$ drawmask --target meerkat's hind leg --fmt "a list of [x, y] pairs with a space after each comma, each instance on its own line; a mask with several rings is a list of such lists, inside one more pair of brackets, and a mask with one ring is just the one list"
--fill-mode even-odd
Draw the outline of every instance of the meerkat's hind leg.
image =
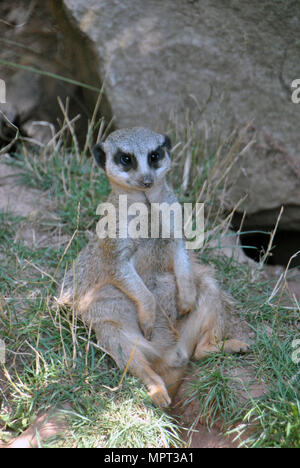
[[229, 353], [247, 353], [251, 348], [248, 344], [236, 339], [227, 339], [229, 330], [233, 329], [233, 323], [232, 323], [234, 304], [233, 299], [220, 289], [211, 271], [206, 271], [204, 275], [200, 275], [202, 267], [197, 265], [198, 275], [198, 282], [200, 289], [208, 291], [207, 300], [204, 300], [206, 306], [200, 338], [196, 346], [193, 354], [193, 358], [198, 359], [206, 358], [209, 353], [214, 353], [222, 351]]
[[164, 358], [170, 367], [180, 367], [186, 365], [193, 356], [196, 349], [200, 349], [204, 345], [213, 343], [222, 339], [224, 327], [217, 289], [216, 291], [208, 286], [205, 291], [200, 291], [200, 296], [197, 301], [195, 309], [189, 314], [183, 318], [179, 330], [179, 338], [176, 344], [167, 351]]
[[112, 320], [101, 320], [93, 326], [99, 343], [114, 360], [122, 371], [129, 362], [128, 368], [128, 372], [141, 380], [146, 385], [149, 395], [155, 404], [160, 407], [166, 407], [170, 405], [171, 399], [169, 395], [163, 379], [153, 369], [151, 365], [151, 360], [158, 359], [158, 354], [156, 349], [139, 333], [126, 328], [121, 324]]
[[223, 315], [221, 312], [220, 306], [215, 313], [216, 314], [209, 313], [209, 310], [206, 311], [206, 315], [203, 319], [202, 331], [198, 343], [197, 343], [192, 357], [197, 360], [203, 359], [211, 353], [223, 352], [230, 353], [246, 353], [250, 351], [250, 347], [246, 342], [231, 338], [227, 338], [227, 324], [225, 322], [227, 318], [227, 314]]

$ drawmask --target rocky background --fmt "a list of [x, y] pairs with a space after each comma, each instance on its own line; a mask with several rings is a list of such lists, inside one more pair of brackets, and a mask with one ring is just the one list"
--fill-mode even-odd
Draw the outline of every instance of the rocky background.
[[[22, 134], [37, 140], [51, 139], [49, 127], [34, 122], [50, 122], [56, 126], [59, 112], [57, 96], [64, 100], [70, 95], [70, 115], [82, 114], [77, 126], [78, 138], [83, 141], [87, 122], [93, 112], [98, 92], [42, 74], [37, 74], [13, 65], [34, 67], [48, 73], [55, 73], [99, 89], [105, 81], [105, 89], [99, 111], [109, 123], [114, 116], [112, 128], [141, 125], [158, 129], [166, 126], [171, 112], [183, 125], [186, 111], [199, 129], [210, 120], [225, 134], [236, 127], [249, 123], [248, 137], [255, 140], [246, 158], [242, 158], [230, 188], [230, 198], [233, 208], [244, 195], [248, 195], [235, 217], [234, 222], [237, 228], [245, 209], [244, 229], [269, 230], [274, 226], [281, 207], [284, 206], [277, 238], [283, 248], [273, 258], [274, 263], [286, 264], [290, 255], [300, 249], [300, 104], [293, 104], [291, 83], [300, 76], [299, 58], [300, 52], [300, 3], [296, 0], [252, 0], [126, 0], [13, 0], [0, 3], [0, 78], [6, 81], [6, 104], [0, 104], [0, 108], [20, 129]], [[11, 130], [2, 119], [0, 123], [0, 145], [5, 146], [11, 137]]]

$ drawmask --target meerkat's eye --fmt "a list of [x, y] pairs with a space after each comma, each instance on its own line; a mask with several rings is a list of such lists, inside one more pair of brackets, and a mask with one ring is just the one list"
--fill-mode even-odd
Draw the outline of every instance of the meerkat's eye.
[[123, 166], [127, 166], [126, 167], [131, 165], [132, 163], [132, 157], [130, 155], [126, 154], [121, 154], [120, 157], [120, 161]]
[[149, 166], [154, 168], [154, 169], [158, 168], [158, 164], [164, 157], [164, 152], [161, 147], [160, 147], [153, 151], [148, 154], [148, 162]]
[[160, 154], [156, 152], [154, 152], [150, 154], [150, 161], [153, 163], [159, 162], [158, 161], [160, 158]]
[[123, 152], [122, 150], [117, 150], [113, 158], [115, 164], [116, 164], [122, 167], [122, 171], [128, 172], [132, 169], [136, 169], [137, 167], [137, 162], [135, 156], [132, 154]]

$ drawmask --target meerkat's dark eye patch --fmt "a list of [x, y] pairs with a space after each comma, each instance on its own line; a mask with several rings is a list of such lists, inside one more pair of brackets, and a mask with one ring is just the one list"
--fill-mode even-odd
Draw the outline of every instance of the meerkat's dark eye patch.
[[171, 146], [172, 146], [170, 137], [168, 135], [164, 135], [165, 139], [164, 144], [163, 142], [163, 147], [164, 145], [167, 149], [168, 150], [170, 151], [171, 150]]
[[162, 147], [160, 146], [155, 150], [149, 153], [148, 156], [148, 162], [149, 166], [154, 168], [154, 169], [159, 167], [159, 162], [165, 157], [165, 153]]
[[131, 169], [136, 169], [137, 167], [137, 162], [135, 156], [128, 153], [125, 153], [120, 150], [118, 150], [116, 154], [114, 156], [114, 162], [118, 165], [122, 166], [123, 170], [128, 171]]
[[93, 147], [93, 154], [96, 161], [99, 166], [103, 169], [105, 169], [106, 161], [106, 156], [101, 144], [101, 143], [97, 144]]

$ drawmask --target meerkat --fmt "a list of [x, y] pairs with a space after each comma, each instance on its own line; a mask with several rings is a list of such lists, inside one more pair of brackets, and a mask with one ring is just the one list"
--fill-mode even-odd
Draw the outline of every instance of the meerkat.
[[[151, 207], [155, 207], [157, 203], [171, 205], [178, 202], [173, 190], [169, 186], [166, 180], [166, 175], [171, 168], [170, 151], [170, 140], [166, 135], [161, 135], [144, 128], [134, 128], [116, 131], [108, 137], [104, 143], [97, 144], [94, 148], [94, 155], [97, 163], [105, 170], [112, 189], [111, 193], [107, 201], [117, 206], [119, 202], [119, 195], [127, 195], [127, 202], [129, 206], [137, 201], [145, 204], [149, 211], [148, 216], [151, 217]], [[148, 237], [144, 239], [130, 237], [127, 231], [125, 239], [107, 237], [101, 241], [103, 273], [99, 283], [110, 283], [122, 290], [136, 304], [140, 326], [146, 338], [150, 340], [155, 320], [157, 305], [155, 297], [145, 284], [135, 268], [135, 253], [143, 242], [151, 249], [155, 248], [155, 256], [162, 256], [165, 267], [169, 265], [173, 269], [178, 289], [178, 302], [180, 313], [185, 314], [194, 308], [196, 297], [196, 291], [192, 274], [189, 255], [185, 248], [184, 238], [174, 238], [174, 222], [171, 217], [170, 238], [159, 242]], [[159, 222], [164, 223], [164, 219], [162, 215]], [[117, 218], [117, 232], [119, 227]]]
[[[171, 238], [115, 238], [95, 236], [81, 252], [63, 280], [58, 303], [72, 308], [95, 331], [98, 343], [115, 361], [122, 370], [129, 363], [128, 370], [145, 383], [152, 399], [159, 406], [168, 406], [190, 358], [200, 359], [222, 347], [229, 352], [246, 352], [249, 345], [234, 339], [223, 340], [228, 334], [230, 301], [220, 289], [210, 268], [199, 263], [194, 254], [186, 250], [183, 238], [176, 239], [171, 234]], [[138, 202], [144, 203], [148, 208], [148, 216], [151, 216], [151, 205], [164, 202], [170, 205], [178, 200], [166, 180], [166, 175], [171, 167], [170, 151], [171, 143], [168, 137], [144, 128], [135, 128], [115, 131], [103, 142], [97, 144], [94, 149], [94, 155], [98, 165], [104, 169], [111, 186], [111, 192], [106, 202], [118, 205], [120, 195], [127, 195], [128, 205]]]

